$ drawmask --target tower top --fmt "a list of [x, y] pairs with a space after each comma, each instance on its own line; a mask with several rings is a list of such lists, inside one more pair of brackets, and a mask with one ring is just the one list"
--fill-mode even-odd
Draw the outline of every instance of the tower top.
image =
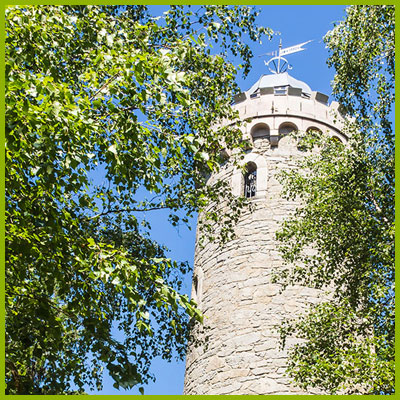
[[282, 89], [290, 87], [297, 89], [301, 89], [301, 92], [304, 97], [309, 98], [312, 92], [312, 90], [309, 85], [302, 81], [294, 78], [286, 72], [282, 72], [278, 74], [261, 75], [257, 82], [253, 84], [251, 88], [246, 92], [249, 97], [263, 89], [271, 88], [272, 92], [276, 91], [276, 89]]
[[270, 72], [274, 74], [280, 74], [285, 72], [293, 68], [283, 56], [298, 52], [305, 50], [302, 46], [303, 46], [311, 42], [312, 40], [307, 41], [293, 46], [282, 49], [282, 40], [280, 40], [279, 49], [276, 51], [267, 53], [260, 56], [267, 55], [274, 56], [270, 60], [266, 62], [264, 61], [265, 65], [269, 68]]

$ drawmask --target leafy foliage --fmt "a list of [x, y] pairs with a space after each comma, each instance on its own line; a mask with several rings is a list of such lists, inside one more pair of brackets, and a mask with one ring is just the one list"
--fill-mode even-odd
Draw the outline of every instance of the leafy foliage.
[[[225, 59], [229, 54], [242, 59], [244, 73], [248, 72], [251, 53], [244, 39], [258, 40], [270, 30], [254, 27], [256, 12], [245, 6], [203, 6], [196, 11], [174, 5], [160, 17], [153, 17], [144, 5], [124, 7], [104, 6], [13, 6], [6, 9], [6, 223], [7, 239], [6, 294], [6, 378], [8, 394], [54, 394], [71, 393], [74, 386], [81, 392], [85, 385], [101, 388], [102, 369], [106, 368], [115, 381], [114, 387], [128, 388], [148, 382], [150, 361], [157, 355], [169, 360], [175, 351], [179, 358], [184, 355], [190, 321], [203, 319], [201, 313], [187, 296], [179, 294], [182, 276], [189, 266], [169, 259], [164, 248], [151, 239], [149, 222], [139, 216], [145, 211], [169, 210], [172, 225], [185, 223], [193, 214], [224, 195], [223, 184], [205, 185], [207, 175], [218, 170], [221, 160], [220, 149], [239, 147], [240, 139], [237, 116], [229, 104], [237, 90], [234, 80], [237, 69]], [[217, 217], [224, 224], [237, 216], [237, 211]], [[212, 55], [210, 45], [218, 41], [222, 54]], [[111, 332], [115, 326], [121, 331], [123, 339], [117, 339]], [[229, 237], [231, 230], [227, 223], [221, 237]], [[217, 126], [222, 119], [232, 121], [228, 127]]]
[[285, 222], [278, 235], [284, 260], [290, 265], [281, 276], [275, 277], [286, 284], [299, 283], [328, 290], [332, 300], [314, 306], [297, 320], [287, 321], [281, 328], [282, 345], [290, 334], [307, 340], [291, 348], [288, 372], [301, 387], [318, 387], [330, 393], [392, 394], [394, 389], [394, 140], [392, 107], [394, 102], [394, 6], [352, 6], [347, 9], [347, 18], [326, 35], [325, 40], [331, 53], [328, 63], [336, 69], [333, 91], [347, 113], [349, 121], [344, 133], [349, 136], [349, 142], [344, 146], [318, 134], [307, 136], [304, 140], [309, 149], [316, 145], [320, 151], [310, 153], [300, 161], [300, 170], [283, 174], [284, 194], [290, 199], [301, 198], [302, 204], [293, 216]]

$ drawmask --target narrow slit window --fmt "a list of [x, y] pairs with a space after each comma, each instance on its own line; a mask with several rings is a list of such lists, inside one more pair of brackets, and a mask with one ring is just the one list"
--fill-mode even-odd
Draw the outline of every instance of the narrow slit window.
[[193, 284], [194, 292], [197, 298], [198, 292], [198, 288], [199, 290], [198, 283], [198, 277], [196, 276], [194, 276], [193, 280]]
[[250, 162], [247, 166], [247, 170], [244, 177], [244, 195], [246, 198], [250, 198], [255, 196], [256, 194], [257, 180], [257, 169], [255, 164]]

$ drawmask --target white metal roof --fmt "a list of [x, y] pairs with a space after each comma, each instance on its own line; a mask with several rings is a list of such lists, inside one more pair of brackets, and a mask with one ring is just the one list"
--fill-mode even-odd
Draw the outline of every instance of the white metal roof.
[[312, 90], [307, 84], [290, 76], [287, 72], [282, 73], [266, 75], [261, 76], [260, 79], [246, 92], [250, 95], [257, 91], [259, 89], [264, 88], [288, 86], [295, 88], [301, 88], [303, 92], [307, 94], [311, 94]]

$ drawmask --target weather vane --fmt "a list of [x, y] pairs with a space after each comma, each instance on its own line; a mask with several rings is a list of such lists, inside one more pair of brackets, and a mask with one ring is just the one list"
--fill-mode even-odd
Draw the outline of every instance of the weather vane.
[[285, 72], [289, 69], [289, 70], [293, 68], [283, 56], [282, 56], [302, 51], [307, 49], [301, 47], [311, 42], [312, 40], [307, 41], [293, 46], [282, 49], [282, 40], [280, 40], [279, 49], [278, 51], [271, 52], [260, 55], [260, 57], [266, 55], [273, 56], [268, 62], [264, 61], [265, 65], [269, 68], [270, 72], [277, 74]]

